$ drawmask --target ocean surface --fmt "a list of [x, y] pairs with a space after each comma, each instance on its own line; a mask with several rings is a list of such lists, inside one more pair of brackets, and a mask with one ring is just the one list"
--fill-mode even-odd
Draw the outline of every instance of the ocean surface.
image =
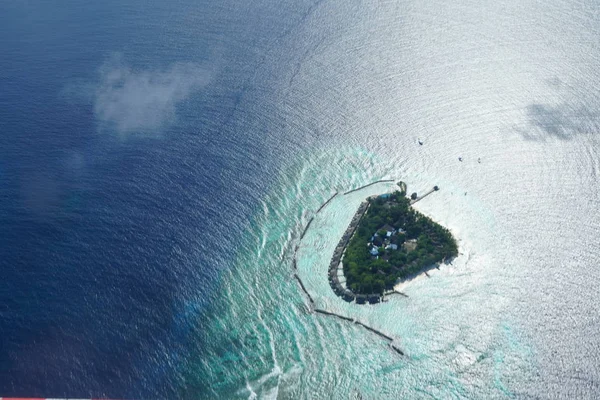
[[[349, 399], [599, 398], [600, 394], [600, 138], [600, 4], [592, 1], [344, 1], [340, 0], [92, 1], [0, 1], [0, 396], [93, 397], [161, 399]], [[393, 184], [379, 184], [346, 196], [338, 195], [316, 216], [316, 209], [336, 191], [343, 192], [379, 179], [404, 180], [411, 191], [423, 192], [436, 184], [441, 188], [415, 207], [450, 229], [459, 240], [460, 257], [403, 288], [408, 297], [391, 296], [386, 303], [370, 306], [346, 304], [335, 296], [326, 282], [327, 262], [361, 199], [393, 188]], [[318, 307], [356, 318], [390, 335], [406, 355], [394, 353], [388, 343], [360, 326], [313, 313], [293, 274], [294, 247], [298, 246], [298, 272]], [[312, 216], [314, 220], [302, 241], [300, 235]]]

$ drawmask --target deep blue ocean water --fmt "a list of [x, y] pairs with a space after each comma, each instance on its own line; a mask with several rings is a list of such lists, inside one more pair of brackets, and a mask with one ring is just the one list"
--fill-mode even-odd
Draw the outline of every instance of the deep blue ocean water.
[[[267, 19], [260, 12], [260, 5], [204, 2], [38, 2], [2, 2], [0, 8], [0, 253], [2, 277], [0, 285], [0, 391], [2, 395], [143, 397], [172, 399], [184, 383], [179, 379], [189, 354], [202, 352], [199, 317], [214, 298], [219, 270], [227, 268], [240, 237], [248, 225], [248, 217], [262, 191], [274, 158], [263, 153], [259, 130], [240, 130], [239, 108], [259, 97], [249, 82], [262, 61], [260, 49], [300, 17], [292, 12], [287, 19]], [[177, 115], [159, 127], [144, 127], [123, 133], [109, 121], [104, 127], [94, 115], [95, 90], [102, 79], [100, 69], [115, 57], [133, 71], [168, 70], [173, 63], [193, 63], [205, 72], [210, 83], [177, 102]]]
[[[48, 2], [0, 1], [0, 396], [23, 396], [197, 399], [212, 398], [596, 398], [600, 390], [598, 289], [600, 177], [598, 40], [600, 13], [595, 3], [564, 1], [358, 2], [336, 1], [162, 1]], [[316, 216], [303, 241], [299, 235], [320, 205], [330, 196], [382, 178], [401, 179], [420, 193], [438, 184], [441, 189], [416, 207], [450, 229], [459, 241], [460, 257], [425, 279], [416, 279], [402, 288], [410, 298], [391, 297], [385, 304], [363, 307], [339, 301], [326, 284], [326, 268], [334, 248], [361, 199], [392, 188], [382, 185], [336, 198]], [[313, 314], [292, 274], [293, 249], [298, 246], [298, 272], [318, 307], [353, 317], [393, 336], [407, 356], [399, 358], [384, 341], [355, 325]]]

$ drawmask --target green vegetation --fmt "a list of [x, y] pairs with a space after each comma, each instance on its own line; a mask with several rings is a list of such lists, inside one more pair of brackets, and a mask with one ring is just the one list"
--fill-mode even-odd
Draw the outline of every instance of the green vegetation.
[[410, 201], [405, 192], [396, 191], [395, 193], [383, 195], [373, 199], [369, 199], [370, 207], [360, 222], [354, 235], [348, 245], [342, 261], [348, 287], [356, 294], [382, 293], [386, 289], [391, 289], [398, 279], [403, 279], [441, 261], [445, 258], [455, 257], [458, 253], [456, 242], [448, 230], [410, 207]]

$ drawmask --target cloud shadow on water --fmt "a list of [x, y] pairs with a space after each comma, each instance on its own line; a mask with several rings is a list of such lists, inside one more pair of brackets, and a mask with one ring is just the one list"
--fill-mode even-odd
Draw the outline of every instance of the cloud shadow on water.
[[598, 123], [600, 119], [598, 112], [593, 112], [587, 107], [583, 105], [570, 105], [566, 103], [554, 106], [545, 104], [536, 103], [527, 106], [526, 110], [528, 125], [526, 128], [517, 128], [520, 134], [530, 140], [543, 140], [549, 137], [553, 137], [563, 140], [572, 140], [576, 135], [587, 134], [595, 134], [598, 130]]

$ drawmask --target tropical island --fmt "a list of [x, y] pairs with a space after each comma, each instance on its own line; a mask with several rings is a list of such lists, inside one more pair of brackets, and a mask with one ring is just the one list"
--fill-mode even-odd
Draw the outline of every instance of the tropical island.
[[[412, 208], [411, 204], [418, 197], [413, 193], [412, 200], [406, 197], [406, 185], [400, 184], [401, 190], [386, 194], [371, 197], [361, 204], [357, 213], [341, 241], [346, 246], [337, 246], [330, 268], [330, 281], [335, 292], [348, 301], [356, 299], [357, 303], [378, 302], [385, 291], [393, 288], [396, 283], [418, 273], [444, 260], [457, 256], [458, 252], [456, 241], [448, 230]], [[337, 264], [341, 258], [346, 285], [341, 284], [337, 275]]]

